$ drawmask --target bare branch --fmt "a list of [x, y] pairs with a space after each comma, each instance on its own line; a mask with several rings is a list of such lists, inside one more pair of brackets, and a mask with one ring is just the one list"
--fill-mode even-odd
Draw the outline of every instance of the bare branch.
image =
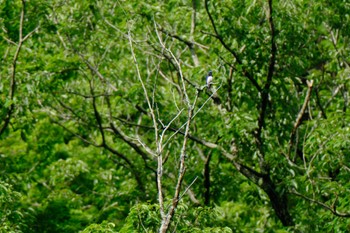
[[[221, 85], [214, 91], [213, 92], [209, 98], [207, 98], [207, 99], [202, 105], [194, 114], [192, 118], [194, 118], [201, 110], [206, 104], [217, 92], [221, 87]], [[166, 145], [170, 140], [170, 139], [178, 133], [187, 123], [188, 122], [184, 123], [173, 135], [171, 135], [165, 143]]]
[[[157, 157], [157, 178], [158, 198], [158, 202], [159, 202], [161, 218], [164, 219], [165, 217], [163, 199], [162, 186], [163, 164], [163, 160], [162, 153], [158, 150], [161, 148], [159, 140], [158, 131], [158, 126], [156, 116], [154, 112], [153, 106], [149, 98], [148, 93], [141, 76], [137, 59], [134, 52], [133, 43], [131, 36], [131, 32], [129, 29], [128, 34], [128, 38], [131, 52], [132, 56], [135, 66], [137, 74], [137, 76], [141, 84], [147, 104], [148, 104], [149, 110], [153, 123], [154, 133], [155, 139], [155, 143], [157, 146], [157, 151], [155, 154]], [[145, 148], [146, 146], [141, 141], [139, 141], [144, 147]]]
[[196, 25], [196, 21], [197, 7], [196, 0], [192, 0], [192, 13], [191, 28], [190, 34], [191, 36], [191, 40], [193, 40], [193, 36], [195, 31]]
[[189, 191], [191, 187], [195, 182], [197, 180], [198, 176], [196, 176], [194, 180], [187, 186], [183, 193], [183, 194], [180, 195], [179, 200], [181, 200], [184, 195]]
[[290, 156], [292, 148], [294, 144], [294, 138], [297, 130], [302, 122], [302, 118], [305, 112], [307, 106], [309, 102], [311, 96], [311, 92], [313, 87], [313, 80], [309, 81], [307, 81], [308, 88], [307, 93], [305, 97], [304, 102], [301, 109], [300, 110], [293, 127], [290, 137], [289, 147], [288, 156], [287, 158], [290, 159]]
[[22, 40], [24, 42], [25, 41], [37, 31], [40, 27], [40, 25], [38, 26], [33, 30], [26, 35]]
[[156, 26], [156, 21], [155, 23], [155, 27], [156, 33], [158, 37], [158, 39], [163, 49], [164, 50], [170, 54], [170, 55], [174, 61], [177, 67], [177, 71], [181, 80], [182, 88], [183, 93], [185, 97], [185, 101], [188, 107], [190, 108], [191, 106], [187, 92], [186, 87], [184, 80], [184, 77], [182, 72], [181, 65], [179, 61], [176, 57], [172, 52], [170, 49], [166, 48], [160, 35]]
[[188, 111], [188, 118], [184, 135], [183, 143], [180, 156], [180, 161], [179, 174], [177, 179], [177, 183], [175, 188], [175, 192], [173, 197], [172, 204], [169, 209], [166, 215], [162, 220], [161, 226], [159, 232], [164, 233], [166, 232], [169, 226], [171, 220], [175, 212], [175, 210], [177, 206], [180, 199], [180, 193], [182, 185], [182, 184], [186, 170], [185, 162], [186, 154], [186, 150], [189, 132], [191, 123], [191, 119], [193, 118], [194, 106], [195, 106], [197, 101], [198, 95], [197, 95], [192, 105], [189, 106]]
[[163, 150], [162, 142], [163, 144], [163, 139], [165, 134], [171, 125], [173, 121], [177, 119], [183, 111], [185, 109], [180, 109], [182, 110], [178, 111], [177, 115], [165, 126], [164, 125], [163, 130], [160, 136], [159, 144], [158, 147], [160, 147], [158, 150], [161, 154]]
[[[182, 90], [188, 110], [187, 120], [185, 124], [186, 126], [184, 134], [183, 143], [180, 156], [180, 161], [179, 172], [171, 205], [168, 210], [166, 214], [165, 213], [163, 205], [163, 197], [161, 189], [161, 185], [162, 181], [161, 179], [162, 171], [162, 166], [163, 162], [161, 152], [158, 156], [158, 177], [157, 181], [158, 185], [158, 194], [159, 198], [160, 210], [162, 220], [159, 232], [164, 233], [168, 230], [169, 225], [177, 207], [180, 199], [180, 193], [186, 170], [186, 166], [185, 162], [186, 158], [186, 151], [191, 122], [192, 122], [194, 110], [199, 94], [198, 90], [195, 99], [191, 105], [185, 83], [185, 79], [182, 72], [181, 65], [179, 61], [175, 56], [171, 50], [166, 47], [159, 33], [155, 22], [155, 29], [159, 42], [162, 46], [162, 50], [167, 52], [170, 56], [174, 63], [173, 64], [179, 76]], [[166, 128], [170, 128], [167, 125]]]
[[16, 43], [4, 36], [3, 35], [3, 39], [4, 39], [9, 43], [13, 45], [18, 46]]
[[148, 105], [152, 120], [153, 120], [153, 124], [155, 131], [155, 141], [157, 145], [158, 143], [158, 127], [156, 117], [152, 106], [149, 98], [147, 90], [141, 77], [141, 75], [138, 64], [137, 59], [134, 52], [133, 43], [131, 37], [131, 31], [129, 31], [128, 34], [129, 43], [132, 56], [133, 60], [134, 61], [137, 73], [137, 76], [142, 86], [146, 100], [146, 101]]

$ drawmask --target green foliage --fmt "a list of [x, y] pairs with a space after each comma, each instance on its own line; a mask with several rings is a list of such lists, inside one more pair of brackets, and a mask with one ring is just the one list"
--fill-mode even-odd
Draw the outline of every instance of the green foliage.
[[[272, 1], [273, 33], [269, 13], [269, 1], [207, 1], [207, 5], [202, 1], [124, 1], [0, 0], [0, 129], [4, 127], [0, 137], [0, 232], [157, 232], [162, 222], [159, 203], [157, 177], [157, 156], [163, 155], [162, 188], [166, 212], [172, 204], [179, 171], [179, 161], [184, 141], [183, 134], [188, 117], [186, 93], [191, 103], [196, 99], [185, 156], [186, 171], [180, 192], [180, 200], [170, 224], [169, 232], [343, 232], [350, 231], [350, 218], [338, 216], [347, 212], [350, 201], [349, 192], [349, 99], [348, 81], [350, 73], [349, 65], [350, 5], [345, 1]], [[282, 198], [293, 223], [285, 227], [275, 203], [278, 198]], [[212, 69], [214, 77], [213, 90], [205, 88], [205, 75]], [[275, 62], [271, 72], [272, 43], [276, 44]], [[307, 104], [299, 118], [308, 91], [311, 91]], [[306, 84], [313, 79], [312, 91]], [[150, 153], [159, 150], [160, 137], [162, 153]], [[23, 24], [20, 23], [22, 8], [24, 13]]]
[[20, 198], [23, 196], [18, 192], [14, 191], [12, 186], [0, 180], [0, 206], [1, 210], [0, 215], [0, 232], [12, 232], [10, 233], [22, 232], [23, 225], [25, 224], [23, 212], [21, 211]]
[[114, 230], [116, 224], [112, 223], [105, 221], [104, 221], [100, 224], [92, 224], [86, 228], [82, 231], [80, 232], [85, 233], [113, 233], [118, 232]]
[[123, 226], [120, 231], [120, 233], [137, 232], [143, 232], [141, 231], [150, 232], [156, 232], [157, 226], [159, 225], [160, 221], [158, 214], [159, 209], [157, 205], [151, 204], [137, 204], [131, 208], [128, 216], [125, 220], [125, 224]]

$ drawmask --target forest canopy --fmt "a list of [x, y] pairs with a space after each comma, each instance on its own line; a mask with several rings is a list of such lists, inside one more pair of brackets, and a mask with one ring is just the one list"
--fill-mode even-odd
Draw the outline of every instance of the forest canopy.
[[262, 0], [184, 1], [130, 1], [0, 0], [0, 232], [271, 232], [350, 232], [350, 156], [350, 123], [348, 82], [350, 78], [350, 3], [344, 0], [332, 1], [289, 0], [285, 1]]

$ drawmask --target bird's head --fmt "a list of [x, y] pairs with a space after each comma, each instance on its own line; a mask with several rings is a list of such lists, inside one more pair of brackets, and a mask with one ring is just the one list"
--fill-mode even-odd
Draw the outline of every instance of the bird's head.
[[208, 76], [212, 76], [212, 71], [209, 71], [208, 74]]

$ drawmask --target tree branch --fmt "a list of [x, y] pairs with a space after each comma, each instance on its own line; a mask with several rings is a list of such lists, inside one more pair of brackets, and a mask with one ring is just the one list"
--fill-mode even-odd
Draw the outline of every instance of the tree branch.
[[151, 116], [153, 122], [153, 126], [155, 130], [155, 141], [157, 145], [158, 143], [158, 127], [157, 122], [154, 111], [149, 98], [148, 95], [147, 90], [141, 77], [141, 75], [138, 64], [137, 59], [134, 52], [133, 43], [131, 37], [131, 31], [129, 31], [128, 34], [129, 43], [132, 56], [136, 68], [137, 74], [137, 76], [142, 86], [146, 100], [146, 101], [148, 105]]
[[210, 178], [210, 163], [212, 156], [212, 151], [210, 151], [205, 161], [204, 168], [204, 183], [203, 181], [205, 191], [204, 194], [204, 205], [209, 206], [210, 204], [210, 189], [211, 185]]
[[[1, 127], [0, 128], [0, 136], [2, 135], [7, 128], [10, 122], [15, 106], [14, 100], [16, 89], [16, 79], [17, 63], [21, 49], [23, 44], [39, 27], [39, 26], [25, 36], [23, 38], [24, 15], [25, 17], [25, 0], [22, 0], [22, 7], [20, 16], [19, 35], [19, 40], [17, 46], [12, 62], [12, 70], [10, 78], [10, 84], [9, 93], [8, 97], [9, 107], [7, 107], [5, 117], [6, 118], [2, 119], [3, 123]], [[8, 39], [9, 43], [12, 43], [9, 41]]]
[[260, 111], [258, 121], [258, 127], [255, 133], [255, 140], [259, 151], [260, 165], [262, 170], [266, 169], [264, 168], [266, 167], [262, 164], [265, 155], [264, 154], [262, 137], [261, 135], [263, 127], [264, 127], [266, 111], [268, 102], [268, 98], [270, 90], [270, 87], [272, 83], [272, 78], [274, 74], [276, 59], [277, 48], [275, 40], [275, 29], [272, 14], [273, 14], [272, 1], [273, 0], [268, 0], [268, 8], [267, 15], [270, 28], [271, 40], [270, 58], [269, 62], [267, 78], [264, 87], [262, 91], [262, 97], [260, 107]]
[[97, 123], [98, 127], [99, 130], [102, 138], [102, 142], [101, 145], [103, 146], [107, 145], [105, 137], [105, 135], [102, 124], [102, 118], [98, 111], [96, 104], [96, 97], [93, 96], [95, 96], [92, 84], [93, 80], [94, 79], [92, 79], [89, 84], [90, 84], [90, 91], [92, 98], [92, 103], [95, 119]]
[[319, 205], [325, 209], [330, 211], [330, 212], [336, 216], [341, 217], [348, 218], [350, 217], [350, 213], [345, 213], [339, 212], [336, 210], [336, 206], [335, 204], [338, 198], [339, 197], [337, 197], [331, 206], [327, 205], [324, 203], [314, 199], [306, 196], [294, 190], [293, 189], [290, 193], [316, 204]]
[[228, 111], [232, 111], [233, 106], [232, 101], [232, 91], [233, 75], [233, 70], [235, 70], [231, 67], [230, 66], [229, 78], [228, 76], [227, 83], [228, 87], [227, 88], [227, 96], [228, 94], [227, 101], [228, 101], [227, 106]]
[[302, 122], [302, 118], [304, 114], [308, 104], [311, 96], [311, 92], [313, 87], [313, 80], [309, 81], [307, 80], [308, 89], [305, 97], [304, 102], [301, 109], [300, 110], [293, 127], [290, 137], [289, 147], [287, 159], [290, 160], [290, 157], [293, 145], [294, 145], [294, 138], [297, 130]]
[[327, 119], [327, 115], [324, 108], [323, 107], [321, 103], [319, 92], [318, 88], [315, 88], [316, 103], [319, 107], [322, 115], [325, 119]]
[[159, 232], [164, 233], [168, 230], [169, 225], [174, 214], [177, 206], [180, 199], [180, 193], [182, 185], [182, 184], [186, 170], [185, 162], [186, 156], [186, 150], [189, 132], [191, 123], [193, 118], [194, 108], [196, 104], [198, 96], [198, 92], [197, 94], [194, 101], [192, 105], [189, 104], [188, 109], [188, 119], [186, 125], [186, 130], [185, 128], [183, 143], [180, 156], [180, 162], [179, 173], [175, 189], [175, 192], [172, 200], [172, 204], [169, 209], [164, 219], [162, 219], [162, 222], [160, 227]]
[[165, 33], [171, 37], [176, 39], [182, 42], [187, 45], [189, 49], [191, 52], [192, 57], [195, 67], [199, 66], [199, 60], [197, 55], [194, 49], [194, 45], [198, 45], [198, 43], [195, 43], [192, 41], [187, 40], [178, 35], [171, 33], [163, 28], [161, 27], [159, 27], [158, 30]]
[[[211, 35], [212, 35], [219, 40], [219, 41], [227, 51], [228, 51], [232, 54], [236, 61], [239, 65], [243, 65], [243, 64], [240, 58], [237, 53], [226, 44], [222, 37], [219, 33], [217, 29], [213, 18], [209, 10], [208, 1], [209, 0], [205, 0], [205, 8], [208, 15], [211, 23], [213, 27], [215, 34], [216, 35], [210, 34]], [[251, 74], [244, 68], [243, 67], [242, 74], [246, 77], [247, 77], [256, 88], [260, 93], [263, 90]]]

